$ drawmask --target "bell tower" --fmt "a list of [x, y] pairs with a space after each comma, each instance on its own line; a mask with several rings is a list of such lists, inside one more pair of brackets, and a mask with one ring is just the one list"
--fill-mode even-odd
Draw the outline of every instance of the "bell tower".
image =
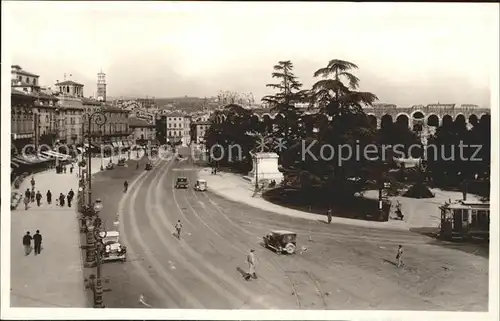
[[106, 102], [106, 85], [107, 87], [106, 80], [106, 74], [102, 72], [102, 70], [98, 73], [97, 88], [97, 100], [99, 101]]

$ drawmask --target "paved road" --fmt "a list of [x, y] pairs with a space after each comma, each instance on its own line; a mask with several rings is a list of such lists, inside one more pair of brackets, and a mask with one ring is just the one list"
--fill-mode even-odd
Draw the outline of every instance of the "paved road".
[[[168, 308], [246, 309], [364, 309], [453, 310], [486, 311], [488, 298], [488, 259], [481, 248], [438, 243], [425, 236], [408, 232], [368, 229], [343, 225], [328, 225], [324, 223], [280, 216], [226, 200], [208, 192], [196, 192], [191, 188], [179, 191], [172, 187], [176, 176], [187, 176], [194, 183], [196, 172], [190, 170], [189, 162], [159, 161], [150, 172], [128, 168], [101, 178], [94, 183], [94, 194], [100, 195], [106, 205], [102, 215], [109, 227], [119, 211], [122, 242], [128, 247], [129, 259], [124, 263], [107, 263], [102, 270], [108, 281], [105, 286], [112, 289], [103, 296], [109, 308], [137, 308], [141, 307]], [[261, 237], [272, 229], [286, 229], [298, 232], [298, 247], [307, 247], [307, 251], [291, 256], [280, 256], [260, 246]], [[245, 255], [251, 247], [255, 249], [259, 262], [257, 269], [259, 279], [245, 282], [239, 269], [246, 270]], [[397, 244], [404, 244], [406, 268], [397, 269], [394, 265]], [[178, 240], [173, 236], [174, 224], [179, 218], [184, 226], [182, 239]], [[137, 180], [122, 199], [123, 180], [128, 178], [130, 183], [135, 176]]]

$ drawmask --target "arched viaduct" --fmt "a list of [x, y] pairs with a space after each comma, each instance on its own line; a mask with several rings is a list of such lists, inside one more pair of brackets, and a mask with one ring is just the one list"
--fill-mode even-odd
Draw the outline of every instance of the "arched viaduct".
[[[437, 104], [423, 105], [415, 105], [411, 107], [399, 107], [389, 104], [376, 104], [371, 107], [363, 109], [372, 123], [379, 128], [384, 126], [388, 122], [402, 122], [410, 128], [416, 130], [420, 130], [424, 128], [441, 126], [445, 122], [462, 121], [468, 124], [473, 125], [479, 121], [483, 116], [490, 114], [490, 109], [486, 108], [480, 108], [476, 105]], [[267, 118], [271, 120], [284, 116], [273, 112], [269, 109], [253, 109], [251, 114], [260, 121], [264, 120]], [[214, 113], [214, 122], [221, 122], [225, 117], [224, 113]], [[308, 111], [304, 114], [314, 114], [314, 111]]]

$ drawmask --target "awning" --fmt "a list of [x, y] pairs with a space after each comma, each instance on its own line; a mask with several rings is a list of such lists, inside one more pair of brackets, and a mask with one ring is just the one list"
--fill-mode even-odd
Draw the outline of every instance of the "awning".
[[87, 148], [89, 148], [89, 144], [85, 143], [84, 142], [84, 147]]
[[13, 160], [18, 163], [26, 165], [29, 165], [33, 163], [21, 156], [16, 156]]
[[42, 152], [42, 154], [47, 155], [51, 157], [53, 157], [60, 158], [64, 160], [70, 157], [69, 156], [69, 155], [62, 154], [51, 150], [50, 151], [46, 151]]
[[123, 145], [122, 141], [118, 141], [118, 147], [123, 147]]
[[115, 148], [119, 147], [117, 146], [119, 145], [115, 142], [112, 142], [112, 146]]
[[[77, 147], [77, 149], [80, 153], [84, 153], [85, 150], [81, 147]], [[88, 145], [85, 147], [88, 148]]]
[[128, 142], [127, 141], [123, 141], [122, 143], [124, 147], [129, 147]]

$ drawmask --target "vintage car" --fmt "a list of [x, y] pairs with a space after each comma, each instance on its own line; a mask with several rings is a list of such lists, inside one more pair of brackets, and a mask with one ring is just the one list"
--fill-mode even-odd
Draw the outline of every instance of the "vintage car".
[[115, 231], [108, 231], [106, 232], [101, 232], [100, 235], [102, 237], [103, 248], [102, 259], [104, 262], [109, 261], [113, 261], [117, 260], [126, 261], [126, 247], [119, 243], [119, 232]]
[[148, 171], [152, 169], [152, 167], [151, 163], [147, 163], [145, 166], [145, 170], [149, 170]]
[[195, 185], [194, 184], [194, 189], [197, 191], [206, 191], [207, 187], [207, 183], [206, 180], [202, 179], [198, 179]]
[[107, 164], [106, 167], [107, 170], [111, 170], [114, 169], [115, 165], [115, 164], [110, 162], [110, 163]]
[[288, 231], [282, 230], [274, 230], [269, 233], [263, 237], [264, 245], [267, 248], [271, 248], [275, 250], [278, 254], [285, 253], [290, 254], [294, 254], [296, 250], [296, 233]]
[[188, 188], [189, 184], [188, 183], [188, 179], [185, 177], [177, 177], [176, 181], [175, 186], [176, 189], [183, 188]]
[[125, 158], [121, 158], [123, 159], [119, 159], [117, 165], [118, 166], [125, 166], [126, 160]]

